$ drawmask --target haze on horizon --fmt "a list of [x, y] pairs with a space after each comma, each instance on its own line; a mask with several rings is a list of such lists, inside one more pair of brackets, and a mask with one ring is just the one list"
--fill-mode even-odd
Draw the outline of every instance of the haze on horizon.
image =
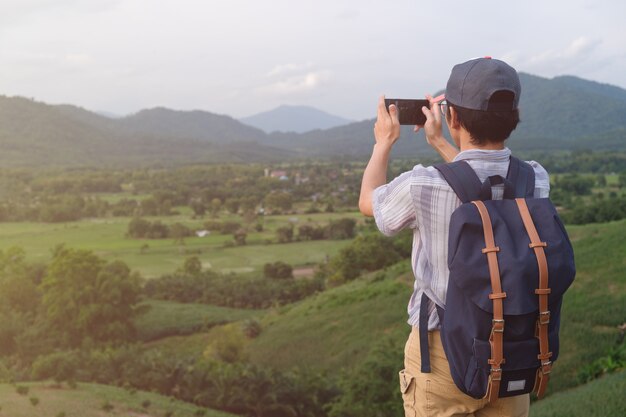
[[571, 0], [512, 2], [492, 2], [487, 0], [434, 2], [363, 0], [272, 1], [234, 0], [228, 1], [204, 0], [2, 0], [0, 7], [0, 94], [25, 96], [49, 103], [67, 103], [122, 115], [157, 106], [183, 110], [199, 109], [240, 118], [285, 104], [310, 106], [353, 120], [374, 117], [378, 95], [417, 97], [443, 88], [453, 64], [478, 56], [488, 55], [505, 60], [521, 71], [549, 78], [567, 74], [626, 88], [626, 29], [622, 19], [626, 16], [626, 2], [614, 1]]

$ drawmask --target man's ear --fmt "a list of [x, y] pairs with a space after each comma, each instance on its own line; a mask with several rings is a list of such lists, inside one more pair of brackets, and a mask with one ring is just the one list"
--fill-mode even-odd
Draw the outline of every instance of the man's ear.
[[458, 129], [460, 128], [460, 124], [458, 120], [458, 115], [456, 114], [456, 110], [453, 106], [449, 107], [450, 115], [449, 125], [451, 128]]

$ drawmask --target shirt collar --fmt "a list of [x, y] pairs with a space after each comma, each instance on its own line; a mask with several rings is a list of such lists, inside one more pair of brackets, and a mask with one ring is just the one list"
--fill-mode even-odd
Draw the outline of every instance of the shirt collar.
[[509, 148], [506, 147], [500, 150], [493, 150], [471, 149], [463, 151], [456, 155], [453, 161], [466, 160], [471, 160], [475, 159], [486, 160], [494, 162], [504, 162], [510, 160], [511, 152]]

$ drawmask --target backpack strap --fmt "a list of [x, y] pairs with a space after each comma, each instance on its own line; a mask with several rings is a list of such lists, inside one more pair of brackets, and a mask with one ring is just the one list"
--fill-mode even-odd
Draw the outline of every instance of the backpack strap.
[[534, 250], [537, 260], [539, 272], [539, 287], [535, 291], [539, 299], [539, 316], [536, 325], [540, 351], [538, 358], [542, 364], [537, 371], [534, 389], [538, 398], [542, 398], [545, 393], [552, 365], [550, 359], [553, 353], [549, 351], [548, 326], [550, 321], [550, 312], [548, 308], [548, 296], [552, 290], [548, 286], [548, 266], [544, 248], [548, 245], [541, 241], [526, 203], [525, 199], [519, 197], [516, 201], [518, 206], [522, 220], [529, 237], [530, 241], [529, 247]]
[[491, 354], [487, 364], [491, 365], [487, 391], [485, 396], [491, 404], [498, 399], [502, 375], [501, 365], [506, 362], [503, 355], [503, 339], [505, 322], [504, 321], [503, 299], [507, 297], [506, 293], [502, 289], [500, 272], [498, 264], [497, 253], [501, 249], [495, 245], [494, 234], [491, 219], [487, 208], [482, 201], [473, 201], [480, 215], [483, 226], [484, 237], [485, 241], [485, 247], [481, 252], [487, 256], [489, 273], [491, 282], [492, 292], [489, 296], [493, 303], [493, 312], [492, 327], [489, 338]]
[[420, 303], [419, 320], [419, 331], [420, 349], [421, 373], [430, 373], [431, 371], [429, 350], [428, 337], [428, 326], [429, 316], [428, 311], [429, 299], [425, 292], [423, 292]]
[[511, 196], [505, 188], [505, 194], [504, 198], [533, 198], [535, 186], [535, 178], [534, 169], [527, 163], [511, 155], [507, 178], [514, 186], [514, 192]]
[[434, 165], [451, 187], [463, 204], [480, 199], [481, 195], [482, 184], [475, 172], [467, 162], [463, 160], [450, 163]]
[[438, 164], [434, 166], [442, 175], [462, 202], [466, 203], [477, 200], [486, 200], [491, 199], [491, 186], [498, 184], [505, 184], [503, 198], [507, 199], [522, 198], [530, 198], [534, 197], [535, 181], [534, 169], [527, 163], [515, 157], [511, 156], [506, 179], [496, 176], [488, 177], [484, 184], [482, 183], [475, 172], [467, 162], [463, 160], [445, 164]]

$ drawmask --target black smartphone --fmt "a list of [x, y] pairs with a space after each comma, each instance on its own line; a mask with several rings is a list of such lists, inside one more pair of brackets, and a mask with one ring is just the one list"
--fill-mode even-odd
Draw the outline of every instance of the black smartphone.
[[426, 121], [426, 117], [421, 110], [423, 106], [430, 108], [430, 102], [425, 99], [399, 99], [391, 98], [389, 99], [385, 98], [385, 105], [388, 111], [391, 104], [395, 104], [398, 110], [399, 121], [401, 125], [418, 125], [423, 126]]

